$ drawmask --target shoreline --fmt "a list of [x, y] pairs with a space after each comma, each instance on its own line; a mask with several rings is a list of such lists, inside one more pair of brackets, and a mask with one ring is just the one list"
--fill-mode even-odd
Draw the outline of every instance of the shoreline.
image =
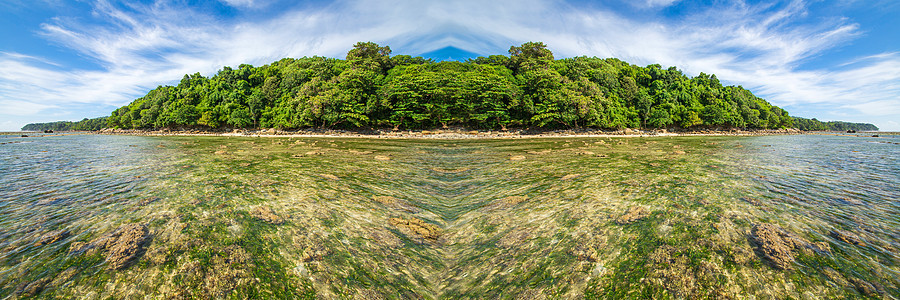
[[158, 136], [209, 136], [232, 137], [257, 137], [318, 138], [362, 138], [385, 139], [514, 139], [579, 137], [583, 138], [640, 137], [672, 137], [695, 136], [758, 136], [781, 135], [796, 135], [810, 133], [793, 129], [771, 130], [741, 130], [737, 129], [719, 130], [703, 130], [676, 132], [671, 132], [664, 130], [643, 130], [627, 129], [614, 131], [604, 130], [580, 130], [534, 131], [516, 130], [508, 131], [482, 131], [458, 129], [394, 131], [386, 130], [360, 131], [326, 130], [281, 130], [271, 129], [249, 130], [236, 130], [219, 132], [198, 130], [116, 130], [106, 129], [88, 134], [113, 135]]

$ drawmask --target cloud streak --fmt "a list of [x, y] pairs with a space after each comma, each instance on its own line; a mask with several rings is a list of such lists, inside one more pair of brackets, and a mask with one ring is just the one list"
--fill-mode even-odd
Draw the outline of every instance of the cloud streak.
[[[387, 44], [400, 53], [419, 54], [450, 46], [481, 54], [504, 53], [509, 46], [527, 41], [544, 41], [560, 57], [583, 55], [620, 58], [633, 63], [675, 65], [689, 74], [714, 73], [725, 82], [744, 85], [777, 105], [792, 107], [816, 106], [855, 111], [868, 116], [900, 116], [900, 56], [896, 53], [871, 53], [850, 61], [838, 62], [830, 69], [802, 69], [804, 63], [863, 34], [858, 24], [841, 18], [801, 24], [794, 20], [807, 18], [806, 4], [799, 0], [780, 5], [750, 5], [740, 2], [693, 13], [677, 20], [642, 21], [608, 8], [586, 8], [556, 0], [490, 1], [423, 1], [345, 0], [315, 7], [289, 9], [262, 20], [221, 19], [197, 9], [161, 2], [148, 6], [122, 5], [105, 1], [95, 4], [93, 13], [99, 24], [58, 17], [43, 24], [39, 32], [44, 38], [75, 51], [99, 66], [95, 69], [65, 69], [62, 63], [18, 53], [0, 53], [0, 77], [0, 105], [14, 106], [19, 113], [33, 114], [73, 103], [122, 105], [160, 84], [172, 83], [185, 74], [199, 72], [209, 75], [226, 65], [269, 63], [281, 58], [318, 55], [342, 57], [356, 41], [374, 41]], [[222, 0], [228, 5], [249, 11], [258, 10], [259, 0]], [[646, 6], [669, 6], [679, 1], [647, 0]]]

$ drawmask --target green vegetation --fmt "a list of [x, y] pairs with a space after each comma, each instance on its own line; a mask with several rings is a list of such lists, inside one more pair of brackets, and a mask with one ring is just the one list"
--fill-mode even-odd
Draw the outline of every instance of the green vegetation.
[[798, 117], [794, 117], [794, 126], [799, 129], [805, 131], [879, 131], [878, 127], [872, 124], [866, 123], [854, 123], [839, 121], [835, 121], [823, 122], [816, 119], [817, 118], [807, 119]]
[[793, 119], [782, 109], [774, 106], [741, 87], [723, 86], [714, 75], [702, 74], [691, 79], [673, 67], [665, 69], [658, 65], [640, 67], [612, 58], [605, 59], [584, 57], [556, 59], [543, 43], [533, 42], [511, 47], [508, 56], [494, 55], [461, 62], [436, 62], [423, 58], [404, 55], [390, 56], [391, 48], [368, 42], [359, 42], [349, 51], [345, 60], [320, 57], [294, 59], [289, 57], [259, 68], [244, 64], [235, 69], [225, 67], [210, 79], [196, 73], [185, 76], [177, 86], [161, 86], [129, 104], [114, 111], [107, 120], [110, 128], [200, 127], [205, 128], [341, 128], [386, 127], [410, 129], [457, 125], [479, 128], [503, 128], [507, 126], [555, 128], [658, 128], [714, 126], [726, 126], [767, 129], [791, 127]]
[[273, 128], [288, 129], [311, 128], [368, 128], [423, 129], [455, 125], [484, 129], [516, 127], [565, 128], [696, 128], [721, 126], [758, 129], [795, 128], [803, 130], [878, 130], [874, 125], [790, 117], [786, 111], [767, 102], [740, 86], [723, 86], [715, 76], [702, 73], [691, 79], [673, 66], [666, 69], [657, 64], [641, 67], [613, 58], [580, 57], [556, 59], [543, 43], [531, 42], [509, 48], [509, 56], [493, 55], [460, 62], [441, 62], [405, 55], [390, 56], [391, 48], [370, 42], [359, 42], [351, 49], [344, 60], [321, 57], [287, 58], [259, 67], [243, 64], [235, 69], [226, 66], [210, 79], [197, 73], [184, 76], [177, 86], [160, 86], [106, 117], [79, 121], [27, 124], [22, 130], [98, 130], [104, 127], [125, 129], [184, 128]]
[[48, 130], [59, 131], [94, 131], [99, 130], [107, 126], [107, 117], [100, 117], [91, 119], [86, 118], [77, 122], [65, 121], [61, 121], [45, 123], [33, 123], [25, 125], [21, 130], [24, 131], [44, 131]]

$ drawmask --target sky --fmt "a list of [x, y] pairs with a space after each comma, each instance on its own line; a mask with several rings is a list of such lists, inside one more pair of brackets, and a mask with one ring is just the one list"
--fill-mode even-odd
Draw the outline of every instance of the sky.
[[536, 0], [352, 0], [324, 1], [238, 0], [96, 0], [0, 0], [0, 131], [16, 131], [27, 123], [102, 117], [160, 85], [174, 85], [186, 74], [213, 75], [223, 67], [243, 64], [264, 65], [285, 57], [322, 56], [343, 58], [356, 41], [371, 41], [392, 47], [393, 53], [447, 60], [462, 60], [472, 57], [507, 53], [508, 47], [530, 41], [543, 41], [557, 58], [580, 56], [615, 57], [636, 65], [676, 66], [687, 75], [714, 74], [725, 84], [742, 86], [799, 117], [873, 123], [884, 131], [900, 131], [900, 27], [900, 0], [735, 1], [725, 0], [625, 0], [593, 1]]

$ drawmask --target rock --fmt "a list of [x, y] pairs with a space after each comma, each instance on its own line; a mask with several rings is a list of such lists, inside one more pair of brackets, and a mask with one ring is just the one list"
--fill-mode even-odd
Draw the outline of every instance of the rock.
[[42, 246], [47, 245], [66, 238], [70, 235], [70, 232], [66, 230], [56, 230], [47, 233], [40, 237], [40, 238], [35, 244], [35, 246]]
[[399, 201], [400, 200], [396, 198], [391, 196], [374, 196], [374, 200], [385, 205], [393, 205], [398, 203]]
[[529, 198], [526, 196], [510, 196], [506, 197], [501, 200], [503, 204], [510, 205], [514, 205], [518, 204], [527, 200]]
[[883, 291], [874, 285], [864, 280], [857, 278], [852, 277], [848, 279], [856, 288], [860, 293], [866, 296], [871, 297], [880, 297]]
[[388, 156], [381, 155], [377, 155], [373, 158], [380, 161], [387, 161], [392, 159]]
[[678, 155], [682, 155], [686, 154], [686, 152], [681, 150], [677, 150], [673, 151], [673, 154]]
[[436, 241], [441, 235], [441, 231], [439, 227], [433, 224], [428, 223], [420, 219], [416, 218], [407, 219], [399, 218], [389, 218], [389, 223], [397, 228], [402, 232], [408, 236], [425, 239], [432, 241]]
[[51, 278], [44, 277], [29, 283], [23, 283], [19, 285], [16, 289], [16, 294], [25, 297], [30, 297], [37, 296], [51, 280]]
[[813, 242], [808, 245], [807, 248], [815, 251], [821, 253], [831, 253], [831, 248], [829, 244], [825, 242]]
[[634, 222], [644, 218], [650, 215], [650, 212], [642, 206], [635, 206], [630, 208], [629, 208], [627, 212], [621, 216], [616, 219], [616, 224], [623, 225], [630, 224]]
[[109, 269], [122, 269], [126, 267], [138, 257], [142, 254], [144, 246], [151, 239], [148, 228], [144, 225], [134, 223], [121, 226], [111, 233], [100, 237], [91, 242], [89, 247], [95, 247], [105, 253]]
[[762, 223], [754, 226], [751, 231], [750, 238], [753, 243], [757, 245], [759, 252], [766, 260], [770, 261], [776, 269], [790, 269], [794, 261], [794, 250], [809, 245], [806, 241], [792, 234], [773, 224]]
[[830, 233], [831, 236], [841, 241], [858, 246], [866, 246], [865, 242], [857, 235], [851, 232], [842, 230], [832, 230]]
[[214, 154], [221, 155], [227, 154], [227, 151], [223, 150], [217, 150], [219, 151], [215, 151]]
[[266, 206], [258, 206], [250, 212], [251, 216], [261, 220], [268, 223], [278, 225], [283, 223], [284, 219], [280, 216], [275, 213], [270, 207]]
[[514, 155], [516, 156], [511, 156], [509, 159], [512, 161], [517, 161], [524, 160], [526, 157], [522, 155]]

